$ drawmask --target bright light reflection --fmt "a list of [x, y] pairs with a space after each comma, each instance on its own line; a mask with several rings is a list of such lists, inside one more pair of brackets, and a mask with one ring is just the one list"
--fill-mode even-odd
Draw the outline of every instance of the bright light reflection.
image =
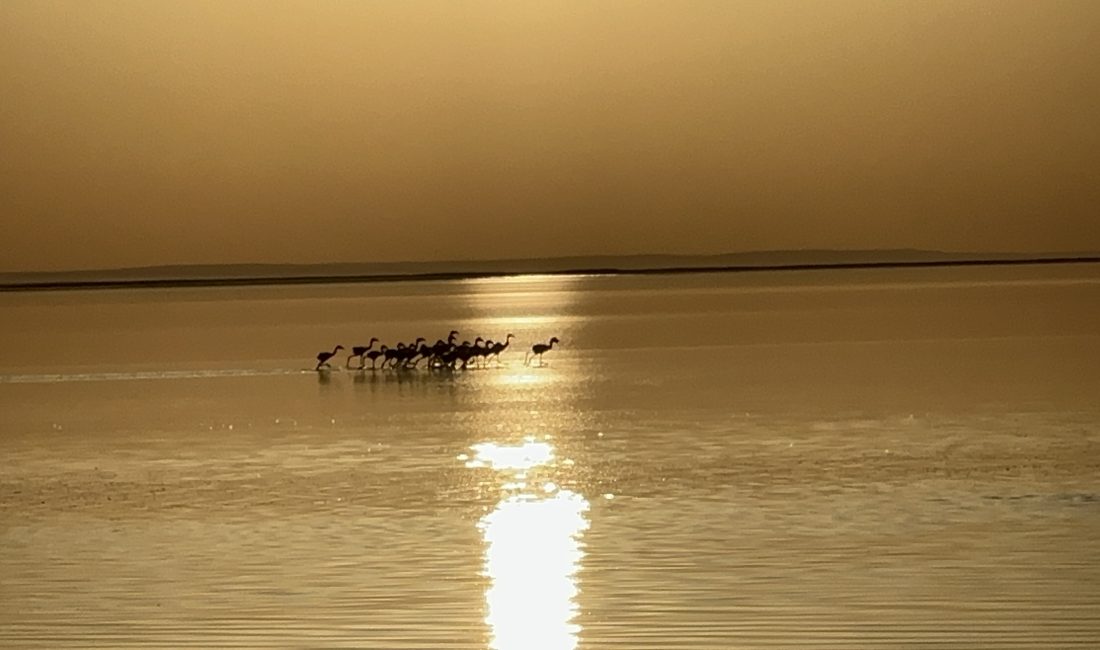
[[536, 275], [475, 278], [460, 281], [471, 317], [467, 327], [461, 324], [458, 329], [483, 332], [493, 338], [504, 337], [507, 332], [517, 336], [502, 363], [520, 363], [525, 353], [533, 343], [546, 340], [552, 336], [570, 338], [568, 324], [575, 323], [574, 308], [584, 284], [589, 281], [588, 276], [572, 275]]
[[488, 609], [486, 619], [492, 631], [491, 647], [495, 650], [571, 650], [576, 648], [580, 626], [572, 621], [577, 612], [576, 596], [578, 589], [575, 579], [583, 554], [579, 536], [589, 526], [584, 514], [589, 504], [582, 496], [564, 489], [548, 498], [537, 498], [532, 495], [514, 495], [507, 498], [481, 520], [480, 527], [487, 545], [485, 570], [492, 582], [486, 593]]
[[485, 573], [492, 581], [486, 593], [487, 609], [486, 620], [491, 630], [490, 647], [494, 650], [573, 650], [577, 645], [580, 626], [573, 622], [578, 608], [575, 601], [578, 591], [575, 577], [584, 554], [579, 538], [589, 526], [584, 514], [590, 505], [583, 497], [550, 481], [539, 481], [529, 488], [525, 479], [527, 471], [554, 460], [551, 444], [528, 437], [521, 445], [507, 446], [490, 443], [474, 445], [475, 458], [466, 463], [470, 467], [492, 467], [510, 474], [501, 487], [509, 494], [478, 523], [486, 544]]
[[561, 378], [549, 372], [543, 372], [539, 369], [531, 369], [521, 365], [517, 368], [507, 368], [489, 379], [492, 383], [506, 388], [515, 386], [524, 387], [531, 387], [548, 386], [556, 379], [560, 382]]
[[553, 459], [553, 448], [549, 443], [536, 441], [532, 438], [527, 438], [524, 443], [518, 446], [504, 446], [489, 442], [476, 444], [471, 447], [475, 453], [475, 458], [467, 461], [466, 466], [471, 468], [488, 466], [500, 470], [525, 470], [540, 465], [544, 465]]

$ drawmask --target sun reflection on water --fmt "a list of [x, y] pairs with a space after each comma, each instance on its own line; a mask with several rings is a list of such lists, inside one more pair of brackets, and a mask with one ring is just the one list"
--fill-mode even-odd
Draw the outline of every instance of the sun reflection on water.
[[474, 458], [467, 461], [466, 465], [471, 468], [488, 466], [500, 470], [526, 470], [539, 465], [544, 465], [553, 459], [553, 447], [549, 443], [537, 441], [531, 437], [527, 437], [522, 444], [517, 446], [504, 446], [489, 442], [476, 444], [470, 448], [476, 453]]
[[584, 553], [580, 538], [588, 523], [585, 514], [590, 506], [585, 498], [546, 479], [529, 488], [526, 480], [528, 471], [548, 464], [554, 459], [553, 446], [547, 442], [528, 438], [518, 445], [508, 446], [488, 442], [472, 446], [475, 456], [467, 462], [467, 467], [491, 467], [506, 474], [502, 486], [504, 498], [477, 524], [486, 543], [485, 573], [492, 581], [486, 592], [487, 611], [486, 619], [491, 631], [490, 647], [496, 650], [571, 650], [577, 647], [580, 626], [572, 621], [577, 613], [576, 597], [578, 593], [576, 578]]

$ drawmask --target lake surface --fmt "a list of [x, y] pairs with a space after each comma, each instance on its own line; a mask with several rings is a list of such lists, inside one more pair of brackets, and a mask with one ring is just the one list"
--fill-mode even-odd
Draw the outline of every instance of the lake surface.
[[[454, 282], [0, 294], [0, 647], [136, 647], [605, 649], [856, 648], [1096, 648], [1100, 634], [1100, 267], [1067, 266], [608, 277], [522, 277]], [[464, 339], [518, 337], [499, 365], [460, 372], [311, 370], [316, 352], [334, 346], [444, 338], [454, 328]], [[523, 366], [524, 349], [553, 335], [562, 339], [540, 368]]]

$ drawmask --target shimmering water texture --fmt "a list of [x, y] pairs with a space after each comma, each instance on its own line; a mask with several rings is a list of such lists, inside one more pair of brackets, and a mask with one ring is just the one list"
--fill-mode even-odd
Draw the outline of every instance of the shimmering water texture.
[[[490, 648], [494, 650], [812, 648], [1100, 648], [1100, 268], [1074, 266], [619, 277], [524, 277], [460, 282], [2, 294], [0, 305], [0, 646], [15, 648]], [[444, 338], [454, 328], [465, 338], [517, 336], [498, 364], [463, 371], [311, 370], [316, 351], [368, 342]], [[524, 352], [555, 335], [561, 340], [540, 367], [523, 365]]]

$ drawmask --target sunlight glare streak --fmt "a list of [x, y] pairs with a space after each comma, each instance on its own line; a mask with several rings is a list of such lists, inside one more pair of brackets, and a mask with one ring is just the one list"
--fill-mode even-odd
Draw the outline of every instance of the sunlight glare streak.
[[551, 497], [539, 499], [531, 495], [511, 495], [481, 520], [479, 526], [487, 544], [485, 572], [493, 582], [486, 592], [487, 608], [486, 620], [493, 632], [490, 647], [496, 650], [571, 650], [577, 647], [580, 626], [573, 622], [578, 609], [575, 599], [578, 593], [575, 577], [584, 554], [579, 538], [589, 525], [584, 515], [589, 504], [582, 496], [564, 489]]
[[525, 385], [534, 385], [546, 383], [549, 375], [530, 371], [528, 370], [499, 375], [496, 379], [496, 383], [504, 386]]
[[546, 464], [553, 459], [553, 449], [551, 445], [545, 442], [538, 442], [531, 438], [527, 438], [523, 444], [518, 446], [503, 446], [490, 442], [475, 444], [471, 448], [475, 453], [475, 458], [467, 462], [466, 467], [484, 467], [488, 466], [500, 470], [525, 470], [537, 466]]
[[484, 332], [498, 342], [502, 342], [507, 332], [515, 335], [507, 358], [518, 363], [533, 343], [546, 340], [552, 336], [569, 338], [563, 327], [577, 322], [573, 314], [583, 286], [590, 280], [587, 276], [567, 275], [518, 275], [505, 277], [471, 278], [458, 281], [463, 290], [470, 319], [457, 329], [474, 329]]
[[580, 538], [589, 525], [585, 515], [590, 505], [584, 497], [549, 480], [541, 480], [530, 486], [526, 480], [527, 473], [554, 460], [554, 451], [546, 435], [543, 441], [527, 435], [521, 444], [509, 446], [486, 442], [471, 446], [476, 456], [466, 463], [466, 467], [491, 467], [508, 477], [501, 485], [507, 496], [477, 523], [486, 544], [484, 574], [492, 581], [486, 592], [486, 621], [491, 631], [490, 647], [494, 650], [572, 650], [577, 647], [580, 624], [573, 622], [578, 612], [576, 576], [584, 554]]

